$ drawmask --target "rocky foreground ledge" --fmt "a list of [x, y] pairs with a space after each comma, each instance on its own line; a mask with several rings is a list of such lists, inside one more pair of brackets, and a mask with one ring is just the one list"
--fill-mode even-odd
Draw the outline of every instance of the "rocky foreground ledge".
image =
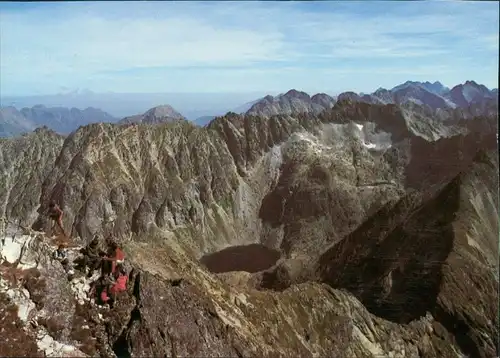
[[[294, 285], [281, 292], [254, 290], [248, 284], [249, 274], [242, 272], [228, 273], [218, 276], [211, 274], [191, 259], [173, 242], [166, 243], [164, 248], [151, 249], [149, 244], [128, 243], [125, 248], [129, 256], [128, 267], [130, 274], [129, 287], [112, 310], [100, 307], [87, 297], [91, 281], [75, 273], [71, 281], [59, 261], [50, 258], [56, 247], [41, 233], [12, 232], [0, 241], [1, 268], [0, 285], [1, 314], [0, 323], [3, 341], [0, 350], [0, 356], [35, 356], [68, 357], [99, 356], [116, 357], [173, 356], [223, 356], [246, 357], [250, 356], [353, 357], [458, 357], [462, 355], [440, 324], [429, 314], [408, 324], [398, 324], [374, 316], [351, 294], [316, 282]], [[78, 247], [69, 249], [70, 260], [75, 257]]]

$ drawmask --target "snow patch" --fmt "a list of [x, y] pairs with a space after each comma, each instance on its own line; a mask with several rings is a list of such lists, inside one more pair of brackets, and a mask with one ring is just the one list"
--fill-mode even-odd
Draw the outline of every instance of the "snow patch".
[[10, 263], [14, 263], [20, 258], [22, 250], [26, 240], [18, 239], [14, 237], [8, 238], [10, 237], [5, 237], [0, 244], [0, 258], [2, 261], [6, 261]]
[[4, 236], [0, 242], [0, 263], [6, 261], [12, 264], [17, 262], [18, 263], [17, 267], [21, 269], [27, 269], [37, 267], [35, 260], [30, 260], [29, 255], [25, 255], [28, 253], [30, 247], [36, 238], [33, 236], [27, 235], [23, 235], [19, 236], [13, 235], [12, 237]]
[[318, 143], [318, 139], [314, 136], [311, 134], [307, 132], [304, 132], [300, 133], [295, 133], [292, 137], [292, 142], [301, 143], [306, 144], [305, 149], [315, 154], [322, 154], [323, 150], [328, 149], [328, 147], [324, 145]]
[[381, 150], [388, 150], [391, 146], [391, 134], [386, 132], [379, 131], [375, 133], [375, 125], [370, 122], [363, 126], [363, 130], [355, 134], [359, 139], [363, 147], [367, 148], [367, 149], [380, 151]]
[[356, 123], [354, 123], [357, 128], [361, 131], [362, 131], [364, 126]]

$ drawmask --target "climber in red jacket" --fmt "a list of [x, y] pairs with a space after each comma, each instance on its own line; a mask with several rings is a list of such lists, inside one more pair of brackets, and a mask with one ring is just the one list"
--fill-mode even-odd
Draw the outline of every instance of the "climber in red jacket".
[[116, 297], [119, 292], [126, 291], [126, 286], [128, 281], [128, 277], [124, 268], [121, 264], [117, 264], [115, 273], [112, 276], [114, 281], [111, 285], [103, 289], [101, 293], [101, 299], [103, 303], [109, 303], [111, 308], [113, 308], [113, 306], [116, 301]]

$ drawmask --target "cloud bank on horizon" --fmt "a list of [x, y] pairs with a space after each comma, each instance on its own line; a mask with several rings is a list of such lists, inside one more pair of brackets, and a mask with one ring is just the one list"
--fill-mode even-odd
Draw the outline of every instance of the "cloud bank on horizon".
[[310, 92], [336, 93], [347, 90], [370, 92], [379, 87], [389, 88], [407, 80], [438, 80], [450, 86], [472, 79], [491, 88], [498, 87], [499, 15], [499, 2], [438, 2], [241, 2], [127, 2], [0, 3], [0, 92], [2, 96], [48, 94], [60, 92], [62, 88], [89, 88], [96, 92], [255, 92], [276, 93], [295, 88]]

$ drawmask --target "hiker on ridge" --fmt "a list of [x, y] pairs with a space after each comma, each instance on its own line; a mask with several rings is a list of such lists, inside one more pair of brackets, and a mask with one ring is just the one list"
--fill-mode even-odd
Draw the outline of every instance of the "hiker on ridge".
[[57, 225], [60, 229], [63, 235], [66, 236], [65, 230], [64, 230], [62, 222], [63, 211], [61, 209], [54, 201], [51, 201], [49, 205], [48, 216], [53, 220], [52, 233], [53, 235], [54, 227]]
[[82, 261], [83, 271], [88, 267], [89, 271], [87, 275], [90, 278], [95, 270], [101, 269], [102, 259], [105, 253], [101, 248], [99, 244], [100, 242], [98, 234], [94, 236], [90, 243], [84, 248], [81, 251], [83, 255]]

